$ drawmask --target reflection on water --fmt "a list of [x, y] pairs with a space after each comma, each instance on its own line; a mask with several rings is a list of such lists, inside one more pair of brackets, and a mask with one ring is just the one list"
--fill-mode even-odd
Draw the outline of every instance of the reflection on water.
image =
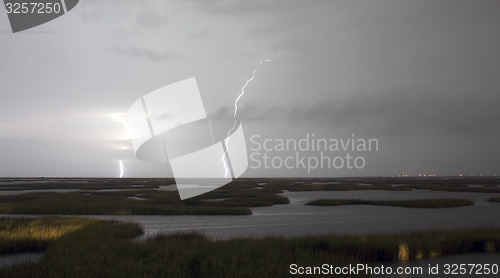
[[[420, 274], [412, 274], [372, 275], [371, 277], [377, 278], [400, 277], [408, 278], [449, 277], [475, 277], [488, 278], [499, 277], [500, 275], [498, 268], [500, 265], [500, 254], [496, 253], [474, 253], [470, 254], [465, 254], [442, 257], [423, 259], [422, 260], [393, 263], [388, 264], [384, 262], [384, 266], [391, 267], [392, 271], [396, 272], [398, 267], [401, 267], [409, 273], [422, 273]], [[465, 264], [463, 267], [467, 274], [459, 275], [446, 274], [447, 268], [449, 266], [449, 271], [453, 270], [453, 264]], [[496, 264], [496, 274], [493, 273], [485, 274], [484, 268], [481, 273], [476, 273], [482, 264], [481, 268], [486, 267], [486, 264], [489, 264], [488, 268], [491, 270], [492, 265]], [[373, 264], [374, 267], [380, 267], [382, 263], [378, 264]], [[476, 264], [474, 269], [467, 264]], [[473, 273], [469, 274], [472, 269]], [[457, 269], [458, 273], [461, 270]]]

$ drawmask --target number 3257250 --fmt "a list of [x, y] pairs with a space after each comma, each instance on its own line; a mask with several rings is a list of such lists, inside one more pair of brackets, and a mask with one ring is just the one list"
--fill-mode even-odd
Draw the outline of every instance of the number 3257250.
[[57, 14], [61, 12], [61, 3], [30, 3], [24, 2], [26, 3], [6, 3], [5, 6], [7, 14], [48, 14], [55, 13]]

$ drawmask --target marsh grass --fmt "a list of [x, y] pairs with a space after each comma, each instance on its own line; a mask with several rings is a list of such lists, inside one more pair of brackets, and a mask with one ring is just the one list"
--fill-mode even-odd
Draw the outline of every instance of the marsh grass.
[[43, 217], [39, 218], [0, 218], [0, 254], [9, 254], [21, 252], [34, 252], [43, 251], [54, 241], [64, 235], [75, 231], [89, 225], [101, 221], [95, 219], [71, 217], [64, 218], [58, 217]]
[[377, 200], [375, 201], [371, 200], [349, 199], [318, 199], [306, 203], [306, 205], [317, 206], [331, 206], [354, 205], [366, 205], [389, 206], [393, 206], [413, 208], [447, 208], [473, 205], [473, 202], [471, 200], [461, 199], [428, 199], [406, 200]]
[[[0, 196], [0, 213], [13, 214], [39, 214], [90, 215], [108, 214], [115, 215], [119, 214], [134, 215], [247, 215], [252, 213], [247, 207], [271, 206], [277, 204], [286, 204], [290, 202], [285, 196], [275, 195], [282, 191], [270, 188], [261, 190], [255, 189], [246, 183], [233, 183], [225, 187], [191, 199], [181, 201], [177, 191], [150, 190], [104, 191], [89, 191], [62, 193], [53, 192], [33, 193], [5, 196]], [[218, 199], [224, 199], [221, 201], [212, 201]]]
[[[128, 239], [140, 234], [140, 228], [134, 224], [115, 224], [107, 222], [98, 222], [63, 236], [53, 243], [39, 263], [24, 264], [2, 269], [0, 277], [289, 277], [289, 266], [293, 263], [304, 266], [316, 266], [325, 263], [340, 266], [352, 263], [367, 263], [399, 261], [470, 252], [500, 252], [500, 229], [481, 228], [462, 230], [415, 232], [387, 235], [320, 235], [291, 238], [274, 237], [258, 238], [243, 238], [227, 240], [211, 240], [197, 233], [161, 235], [144, 242], [132, 242]], [[403, 246], [405, 254], [401, 256], [401, 246]]]
[[[271, 188], [266, 188], [258, 190], [253, 188], [248, 188], [248, 184], [239, 185], [237, 182], [224, 188], [210, 192], [206, 194], [187, 200], [186, 203], [196, 206], [205, 206], [207, 205], [219, 207], [255, 207], [270, 206], [278, 204], [288, 204], [289, 202], [288, 198], [276, 194], [282, 191]], [[221, 200], [223, 201], [209, 202], [212, 200]]]
[[[231, 208], [227, 207], [218, 207], [210, 204], [202, 205], [194, 205], [181, 201], [178, 196], [177, 192], [167, 191], [140, 190], [140, 191], [96, 192], [44, 193], [34, 193], [6, 196], [0, 196], [0, 213], [13, 214], [52, 214], [75, 215], [93, 214], [98, 215], [131, 215], [174, 215], [178, 214], [187, 215], [225, 215], [252, 214], [249, 209], [242, 207]], [[142, 201], [129, 198], [139, 196], [144, 199]]]

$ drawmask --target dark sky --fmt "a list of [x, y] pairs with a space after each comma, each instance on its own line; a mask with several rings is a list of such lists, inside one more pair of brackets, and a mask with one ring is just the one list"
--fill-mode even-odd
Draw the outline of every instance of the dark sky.
[[[246, 176], [338, 176], [418, 174], [454, 175], [463, 174], [500, 174], [500, 77], [500, 2], [496, 0], [344, 1], [110, 1], [82, 0], [72, 11], [60, 18], [25, 32], [11, 34], [6, 13], [0, 13], [0, 176], [119, 176], [119, 160], [125, 165], [125, 177], [146, 176], [162, 177], [172, 175], [168, 165], [143, 162], [136, 159], [125, 124], [128, 107], [140, 97], [160, 87], [195, 76], [208, 114], [231, 114], [232, 104], [255, 67], [259, 70], [240, 102], [239, 114], [247, 139], [254, 135], [272, 139], [302, 138], [311, 133], [318, 138], [376, 138], [379, 142], [379, 151], [355, 154], [366, 158], [364, 169], [319, 169], [310, 174], [298, 169], [248, 169]], [[259, 66], [259, 61], [278, 56], [276, 60]], [[278, 156], [289, 155], [282, 153], [269, 153]], [[303, 155], [318, 155], [306, 151]]]

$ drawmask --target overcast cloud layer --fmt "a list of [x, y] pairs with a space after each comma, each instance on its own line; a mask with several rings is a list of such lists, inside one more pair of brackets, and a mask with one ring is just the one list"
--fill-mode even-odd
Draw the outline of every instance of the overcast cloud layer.
[[[110, 1], [82, 0], [72, 11], [60, 18], [25, 32], [12, 35], [6, 13], [0, 13], [0, 176], [76, 176], [115, 177], [119, 174], [118, 161], [122, 160], [125, 166], [125, 177], [171, 177], [170, 165], [137, 161], [123, 121], [130, 104], [147, 93], [165, 85], [191, 77], [196, 77], [208, 113], [214, 116], [231, 114], [234, 100], [255, 68], [260, 68], [240, 103], [240, 116], [247, 138], [257, 134], [264, 138], [300, 138], [313, 133], [320, 138], [378, 138], [379, 151], [366, 153], [366, 168], [358, 170], [322, 170], [309, 174], [300, 170], [285, 170], [248, 169], [246, 176], [337, 176], [419, 174], [455, 175], [461, 174], [500, 174], [500, 123], [500, 2], [496, 0], [465, 1], [451, 0], [406, 1], [396, 0], [354, 1]], [[278, 56], [277, 60], [259, 66], [259, 61]]]

